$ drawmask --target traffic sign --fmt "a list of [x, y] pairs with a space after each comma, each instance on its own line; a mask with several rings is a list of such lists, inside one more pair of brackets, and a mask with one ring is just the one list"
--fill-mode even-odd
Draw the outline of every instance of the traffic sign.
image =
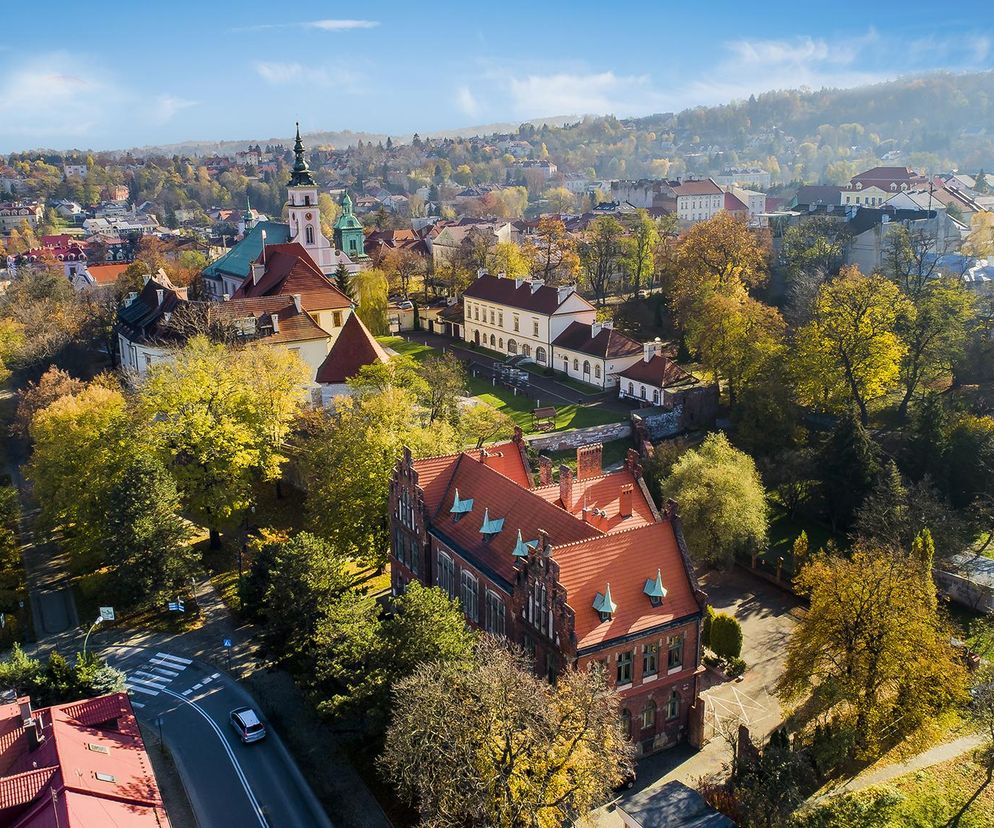
[[168, 602], [168, 610], [176, 612], [185, 612], [185, 606], [182, 600], [177, 599], [175, 602]]
[[229, 650], [232, 646], [232, 639], [228, 638], [224, 638], [223, 641], [223, 646]]
[[100, 618], [104, 621], [109, 622], [113, 622], [115, 619], [115, 612], [113, 607], [100, 607], [99, 612]]

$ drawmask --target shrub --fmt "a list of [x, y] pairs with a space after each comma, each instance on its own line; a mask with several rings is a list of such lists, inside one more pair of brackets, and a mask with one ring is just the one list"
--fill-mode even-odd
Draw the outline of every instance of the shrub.
[[747, 668], [746, 662], [741, 657], [732, 657], [727, 660], [725, 666], [725, 673], [730, 678], [737, 678], [743, 674]]
[[703, 647], [711, 647], [710, 640], [712, 624], [716, 614], [714, 609], [711, 605], [707, 605], [702, 620], [701, 635]]
[[709, 647], [720, 657], [726, 661], [740, 656], [743, 638], [742, 629], [738, 621], [730, 615], [724, 613], [720, 613], [715, 615], [711, 622], [709, 636]]

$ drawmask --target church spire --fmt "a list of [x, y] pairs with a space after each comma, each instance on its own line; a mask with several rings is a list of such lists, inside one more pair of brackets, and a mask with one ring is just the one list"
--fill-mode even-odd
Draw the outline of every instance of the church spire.
[[295, 161], [288, 186], [317, 186], [304, 156], [304, 148], [300, 133], [299, 122], [296, 123], [296, 138], [294, 148]]

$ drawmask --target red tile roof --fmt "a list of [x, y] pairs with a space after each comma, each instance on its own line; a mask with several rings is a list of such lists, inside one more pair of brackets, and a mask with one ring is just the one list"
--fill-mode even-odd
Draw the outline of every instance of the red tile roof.
[[[610, 533], [653, 523], [657, 520], [653, 510], [636, 479], [629, 469], [622, 469], [614, 472], [583, 480], [574, 478], [572, 485], [572, 503], [568, 505], [561, 503], [559, 484], [536, 488], [534, 492], [547, 501], [564, 508], [577, 518], [582, 520], [584, 507], [588, 509], [587, 521], [601, 533]], [[619, 514], [621, 490], [624, 485], [633, 485], [632, 514], [627, 517]], [[591, 511], [595, 508], [608, 513], [606, 517], [594, 516]]]
[[[351, 308], [352, 304], [350, 299], [341, 292], [331, 279], [325, 276], [313, 261], [302, 245], [293, 243], [267, 245], [264, 250], [265, 260], [265, 270], [258, 282], [254, 282], [250, 272], [232, 298], [301, 294], [303, 308], [308, 311]], [[263, 258], [261, 254], [256, 261], [261, 264]]]
[[[699, 607], [678, 546], [672, 523], [666, 521], [591, 539], [563, 547], [554, 547], [552, 553], [560, 568], [560, 581], [566, 589], [568, 603], [574, 609], [577, 645], [580, 649], [649, 629], [698, 612]], [[602, 622], [592, 605], [598, 591], [603, 593], [608, 583], [617, 608], [611, 620]], [[657, 569], [661, 571], [663, 584], [668, 593], [659, 607], [653, 607], [643, 591], [646, 581], [655, 577]]]
[[320, 383], [339, 384], [356, 375], [362, 366], [374, 363], [388, 361], [387, 354], [360, 320], [357, 313], [353, 312], [348, 317], [341, 331], [316, 374], [316, 381]]
[[642, 359], [620, 373], [620, 377], [662, 388], [680, 384], [695, 384], [700, 381], [691, 374], [682, 369], [677, 363], [667, 357], [656, 353], [648, 362]]
[[685, 181], [672, 188], [676, 196], [715, 195], [722, 193], [721, 187], [709, 178], [704, 180]]
[[232, 299], [227, 302], [212, 303], [211, 307], [216, 309], [221, 318], [231, 321], [253, 317], [260, 321], [259, 328], [270, 328], [272, 324], [271, 318], [274, 313], [277, 317], [278, 329], [261, 337], [267, 343], [304, 341], [328, 338], [328, 334], [304, 310], [298, 310], [292, 296], [279, 295], [241, 298]]
[[494, 469], [515, 482], [523, 488], [529, 489], [533, 487], [530, 470], [517, 443], [510, 441], [486, 446], [482, 451], [482, 455], [487, 466]]
[[730, 192], [726, 192], [724, 200], [724, 209], [729, 212], [747, 212], [749, 207], [736, 196]]
[[[547, 315], [555, 314], [567, 298], [565, 292], [561, 300], [559, 290], [555, 287], [542, 285], [533, 291], [530, 280], [524, 280], [519, 284], [515, 279], [505, 278], [484, 274], [476, 279], [464, 292], [463, 297], [491, 302]], [[594, 307], [578, 296], [590, 309]]]
[[641, 354], [643, 349], [640, 343], [624, 334], [610, 328], [601, 327], [597, 334], [591, 337], [593, 326], [578, 322], [572, 322], [553, 342], [554, 347], [567, 349], [591, 355], [600, 359], [610, 359]]
[[87, 271], [93, 278], [98, 285], [107, 285], [115, 283], [118, 277], [126, 270], [129, 265], [128, 263], [108, 263], [104, 264], [88, 264]]
[[[0, 732], [22, 734], [16, 743], [17, 756], [4, 756], [11, 761], [0, 778], [0, 823], [7, 828], [96, 828], [112, 825], [139, 828], [168, 828], [169, 823], [128, 697], [122, 693], [33, 711], [34, 718], [41, 723], [44, 740], [34, 748], [23, 734], [20, 703], [0, 705]], [[97, 779], [97, 772], [109, 778]]]

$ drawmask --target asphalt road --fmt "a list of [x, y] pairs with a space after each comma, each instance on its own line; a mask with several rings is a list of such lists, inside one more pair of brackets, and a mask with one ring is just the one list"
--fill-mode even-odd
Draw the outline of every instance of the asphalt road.
[[153, 727], [159, 727], [176, 765], [201, 828], [333, 828], [330, 821], [277, 734], [267, 725], [267, 736], [263, 741], [244, 746], [229, 723], [229, 711], [246, 705], [260, 711], [248, 693], [232, 679], [209, 665], [157, 650], [129, 647], [110, 647], [103, 654], [110, 664], [127, 673], [129, 694], [139, 720]]

